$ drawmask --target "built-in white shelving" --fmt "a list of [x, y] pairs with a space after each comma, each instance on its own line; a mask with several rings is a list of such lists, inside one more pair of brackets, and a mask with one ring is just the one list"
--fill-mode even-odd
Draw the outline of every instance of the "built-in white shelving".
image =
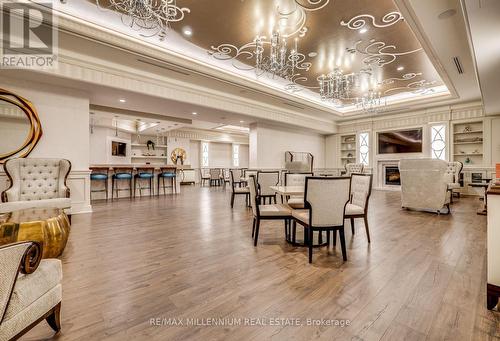
[[356, 163], [357, 146], [356, 139], [356, 134], [349, 134], [347, 135], [340, 135], [340, 163], [342, 167], [349, 163]]
[[462, 162], [466, 166], [474, 166], [483, 164], [483, 121], [472, 121], [468, 122], [462, 122], [453, 124], [453, 135], [452, 133], [453, 141], [453, 160]]

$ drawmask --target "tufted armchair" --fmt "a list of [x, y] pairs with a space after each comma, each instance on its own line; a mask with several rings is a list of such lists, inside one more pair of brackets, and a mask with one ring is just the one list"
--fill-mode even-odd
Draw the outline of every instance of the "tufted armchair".
[[[450, 201], [452, 204], [453, 200], [453, 194], [454, 194], [453, 190], [459, 189], [461, 187], [459, 182], [460, 178], [460, 173], [462, 172], [463, 166], [462, 162], [458, 161], [454, 161], [456, 162], [449, 162], [448, 165], [447, 169], [447, 173], [452, 179], [452, 180], [448, 185], [448, 189], [450, 192]], [[454, 192], [458, 194], [458, 197], [460, 197], [460, 192]]]
[[347, 176], [351, 176], [351, 174], [355, 173], [362, 174], [364, 169], [364, 164], [360, 163], [349, 163], [345, 165], [346, 173]]
[[63, 159], [18, 158], [7, 160], [4, 165], [4, 169], [10, 181], [10, 187], [2, 193], [2, 201], [6, 204], [1, 204], [1, 211], [43, 207], [46, 208], [57, 208], [68, 209], [71, 207], [70, 192], [66, 184], [66, 180], [71, 168], [70, 161]]
[[0, 305], [0, 341], [6, 341], [18, 338], [40, 322], [45, 319], [53, 330], [60, 332], [60, 311], [62, 296], [62, 274], [61, 261], [57, 259], [51, 259], [41, 260], [42, 251], [40, 245], [34, 242], [21, 242], [0, 247]]
[[450, 193], [448, 190], [448, 183], [452, 182], [451, 176], [447, 172], [448, 163], [442, 160], [432, 159], [402, 159], [399, 163], [399, 167], [401, 179], [401, 191], [402, 207], [409, 208], [434, 211], [438, 213], [446, 206], [450, 214]]

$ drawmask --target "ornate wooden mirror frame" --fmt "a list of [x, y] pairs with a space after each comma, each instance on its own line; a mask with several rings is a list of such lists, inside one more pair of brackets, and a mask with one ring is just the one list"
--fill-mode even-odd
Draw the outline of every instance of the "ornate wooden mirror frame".
[[28, 134], [22, 145], [16, 149], [0, 155], [0, 164], [4, 163], [8, 158], [15, 157], [23, 158], [29, 155], [39, 141], [42, 135], [42, 129], [40, 120], [36, 110], [32, 103], [26, 99], [0, 87], [0, 101], [4, 101], [16, 106], [24, 112], [29, 120], [30, 126]]

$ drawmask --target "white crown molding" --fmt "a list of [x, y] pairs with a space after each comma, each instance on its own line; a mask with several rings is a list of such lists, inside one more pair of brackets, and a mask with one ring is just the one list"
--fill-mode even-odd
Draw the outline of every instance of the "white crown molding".
[[249, 141], [248, 136], [237, 136], [233, 134], [224, 133], [199, 130], [183, 129], [179, 129], [177, 130], [170, 131], [166, 133], [166, 137], [181, 138], [187, 138], [191, 140], [205, 141], [214, 142], [227, 143], [231, 144], [232, 143], [248, 145]]
[[339, 133], [351, 133], [366, 130], [374, 130], [396, 128], [411, 126], [425, 125], [434, 122], [441, 122], [465, 119], [471, 119], [482, 118], [485, 116], [481, 104], [476, 102], [457, 105], [437, 107], [387, 116], [367, 118], [342, 122], [338, 124]]

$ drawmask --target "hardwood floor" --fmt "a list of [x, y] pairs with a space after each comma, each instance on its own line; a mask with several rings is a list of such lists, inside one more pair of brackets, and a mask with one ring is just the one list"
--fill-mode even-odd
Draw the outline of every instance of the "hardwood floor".
[[[402, 210], [398, 193], [376, 191], [372, 194], [369, 212], [371, 246], [367, 243], [362, 219], [356, 220], [356, 234], [352, 237], [348, 220], [346, 230], [348, 261], [342, 262], [339, 242], [336, 249], [314, 249], [313, 264], [308, 264], [306, 248], [292, 247], [285, 242], [283, 223], [270, 221], [262, 223], [258, 247], [253, 246], [251, 236], [251, 213], [244, 205], [244, 199], [237, 197], [234, 209], [230, 208], [230, 192], [217, 188], [183, 187], [183, 194], [94, 204], [94, 214], [73, 216], [72, 232], [63, 257], [63, 274], [62, 332], [57, 340], [306, 340], [318, 339], [337, 340], [500, 340], [500, 314], [486, 310], [486, 217], [475, 215], [479, 202], [474, 198], [461, 198], [454, 203], [449, 216]], [[190, 319], [225, 318], [229, 319], [262, 318], [261, 322], [268, 318], [295, 318], [306, 324], [308, 319], [348, 319], [351, 325], [345, 327], [323, 326], [156, 326], [149, 324], [152, 318]], [[42, 323], [23, 338], [30, 341], [52, 337], [51, 329]]]

